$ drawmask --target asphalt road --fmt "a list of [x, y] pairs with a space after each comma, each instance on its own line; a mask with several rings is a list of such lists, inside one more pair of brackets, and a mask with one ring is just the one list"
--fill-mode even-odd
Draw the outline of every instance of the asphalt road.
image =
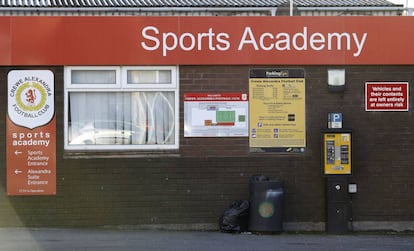
[[287, 251], [343, 251], [347, 250], [358, 251], [414, 251], [414, 233], [399, 234], [393, 233], [383, 233], [369, 234], [365, 233], [341, 235], [330, 235], [323, 233], [301, 234], [286, 233], [270, 235], [261, 235], [248, 233], [232, 234], [217, 232], [194, 232], [172, 231], [137, 230], [95, 229], [37, 229], [15, 228], [0, 228], [0, 250], [9, 251], [43, 251], [92, 250], [101, 251], [112, 250], [121, 251], [125, 250], [144, 251], [162, 251], [166, 250], [187, 251], [270, 251], [280, 250]]

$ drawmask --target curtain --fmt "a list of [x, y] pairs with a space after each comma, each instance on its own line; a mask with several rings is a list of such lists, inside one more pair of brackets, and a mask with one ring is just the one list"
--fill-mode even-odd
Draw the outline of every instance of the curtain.
[[173, 144], [175, 143], [174, 92], [147, 91], [149, 92], [71, 92], [69, 95], [69, 144], [125, 144], [142, 145], [165, 144]]

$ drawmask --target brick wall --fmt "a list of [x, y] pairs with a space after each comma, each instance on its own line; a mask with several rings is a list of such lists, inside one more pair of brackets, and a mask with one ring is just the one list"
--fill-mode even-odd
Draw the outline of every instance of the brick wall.
[[[175, 155], [146, 157], [138, 153], [131, 157], [93, 158], [77, 158], [65, 154], [63, 147], [63, 69], [59, 67], [49, 67], [55, 72], [57, 124], [57, 196], [7, 196], [5, 192], [6, 177], [5, 142], [5, 121], [0, 119], [0, 141], [3, 151], [0, 155], [0, 226], [34, 226], [39, 227], [168, 224], [216, 224], [224, 209], [235, 200], [249, 198], [248, 184], [252, 175], [263, 174], [269, 177], [282, 179], [285, 183], [285, 213], [283, 218], [285, 222], [325, 222], [325, 179], [321, 176], [320, 157], [320, 130], [327, 127], [327, 112], [343, 112], [344, 127], [354, 129], [353, 159], [354, 173], [350, 180], [358, 184], [358, 192], [354, 197], [354, 221], [414, 221], [414, 202], [412, 198], [414, 183], [414, 153], [414, 132], [411, 128], [414, 123], [411, 106], [409, 112], [364, 112], [364, 81], [414, 81], [414, 69], [410, 66], [346, 66], [348, 89], [343, 93], [329, 93], [326, 86], [326, 66], [298, 66], [305, 69], [306, 84], [307, 150], [302, 154], [271, 154], [249, 153], [247, 138], [183, 138], [183, 94], [187, 92], [248, 92], [248, 70], [256, 66], [181, 66], [180, 71], [180, 149]], [[6, 117], [7, 87], [7, 73], [10, 68], [0, 68], [0, 77], [4, 89], [0, 93], [0, 116]]]

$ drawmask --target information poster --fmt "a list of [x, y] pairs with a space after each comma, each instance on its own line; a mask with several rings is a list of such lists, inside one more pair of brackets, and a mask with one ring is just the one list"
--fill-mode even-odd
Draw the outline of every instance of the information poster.
[[366, 111], [408, 111], [409, 107], [409, 87], [408, 82], [366, 82], [365, 87], [365, 101]]
[[305, 81], [303, 69], [250, 69], [249, 88], [250, 103], [249, 108], [250, 119], [249, 128], [249, 144], [252, 151], [300, 152], [304, 151], [306, 146], [305, 109]]
[[241, 93], [186, 93], [184, 96], [184, 137], [248, 137], [248, 95]]
[[8, 115], [6, 119], [6, 150], [7, 172], [7, 195], [52, 195], [56, 194], [56, 124], [54, 106], [54, 76], [52, 72], [47, 70], [15, 70], [8, 73]]

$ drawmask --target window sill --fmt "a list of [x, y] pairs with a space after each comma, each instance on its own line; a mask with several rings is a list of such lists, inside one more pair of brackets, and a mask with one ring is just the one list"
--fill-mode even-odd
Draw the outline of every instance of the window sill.
[[109, 158], [163, 158], [180, 157], [181, 155], [176, 151], [122, 151], [116, 152], [118, 151], [81, 151], [83, 152], [75, 151], [66, 151], [63, 155], [63, 159], [86, 159]]

